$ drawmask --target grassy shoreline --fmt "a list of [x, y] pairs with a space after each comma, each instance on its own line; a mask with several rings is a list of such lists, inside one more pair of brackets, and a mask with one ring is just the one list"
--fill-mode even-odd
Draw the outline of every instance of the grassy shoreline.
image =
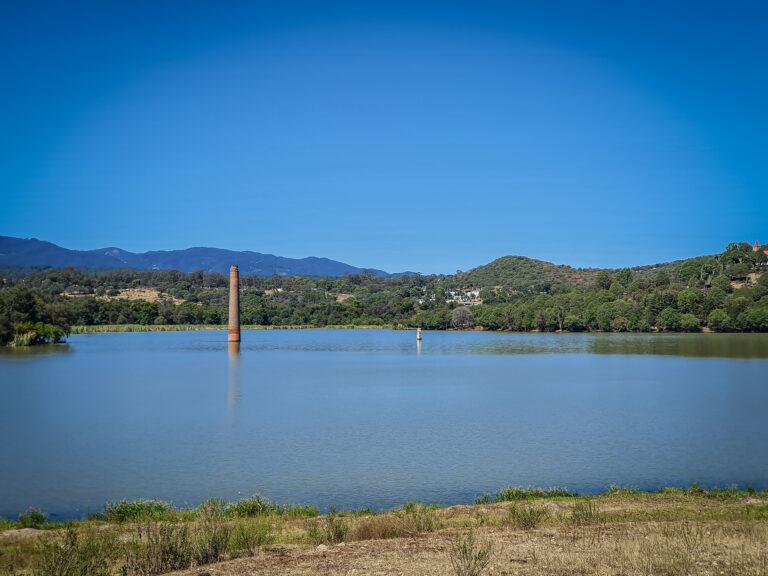
[[[81, 334], [114, 333], [129, 332], [165, 332], [188, 331], [209, 331], [213, 330], [224, 331], [228, 329], [228, 325], [195, 325], [191, 324], [177, 325], [152, 325], [130, 324], [121, 325], [101, 325], [73, 326], [70, 331], [70, 335]], [[328, 330], [355, 329], [362, 330], [385, 329], [391, 330], [396, 329], [403, 329], [393, 325], [330, 325], [324, 326], [302, 325], [242, 325], [241, 330], [319, 330]]]
[[[412, 503], [382, 513], [370, 510], [337, 512], [321, 515], [312, 507], [275, 505], [257, 496], [229, 504], [212, 499], [195, 508], [178, 509], [166, 503], [154, 501], [121, 502], [106, 505], [103, 511], [90, 519], [21, 529], [18, 522], [0, 524], [0, 574], [157, 574], [182, 569], [198, 575], [201, 565], [211, 574], [311, 574], [316, 573], [453, 574], [451, 566], [458, 543], [476, 553], [489, 546], [491, 573], [524, 574], [625, 574], [632, 575], [747, 574], [764, 575], [768, 565], [768, 491], [728, 489], [706, 490], [695, 487], [684, 489], [665, 489], [654, 493], [614, 487], [597, 496], [582, 496], [559, 489], [508, 488], [479, 498], [475, 504], [440, 507]], [[50, 571], [64, 561], [81, 568], [74, 572]], [[517, 568], [511, 572], [503, 571], [513, 565]]]

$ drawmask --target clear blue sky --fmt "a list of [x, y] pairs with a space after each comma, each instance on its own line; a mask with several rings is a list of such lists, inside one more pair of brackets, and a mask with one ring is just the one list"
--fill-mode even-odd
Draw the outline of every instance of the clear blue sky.
[[0, 197], [0, 234], [46, 239], [74, 249], [116, 246], [135, 251], [205, 246], [252, 250], [296, 257], [315, 255], [393, 271], [451, 272], [470, 268], [506, 254], [520, 254], [578, 266], [617, 266], [642, 264], [719, 251], [729, 240], [768, 241], [768, 5], [764, 2], [349, 2], [45, 2], [5, 1], [0, 14]]

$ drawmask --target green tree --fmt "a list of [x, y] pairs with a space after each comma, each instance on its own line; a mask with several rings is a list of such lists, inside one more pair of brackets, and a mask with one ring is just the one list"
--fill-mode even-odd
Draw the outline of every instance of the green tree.
[[595, 284], [598, 289], [603, 289], [608, 290], [613, 282], [612, 276], [608, 271], [604, 270], [600, 270], [597, 274], [595, 280]]
[[707, 320], [707, 326], [714, 331], [725, 331], [730, 329], [731, 323], [730, 318], [725, 310], [720, 308], [712, 310], [708, 315]]
[[681, 312], [695, 315], [700, 313], [701, 309], [701, 291], [692, 288], [688, 288], [680, 292], [677, 297], [677, 307]]
[[681, 325], [681, 316], [679, 312], [673, 308], [667, 307], [659, 313], [658, 324], [659, 328], [664, 331], [676, 331], [680, 329]]
[[685, 313], [680, 315], [679, 324], [679, 329], [683, 331], [689, 332], [698, 331], [700, 328], [700, 323], [698, 318], [693, 314]]
[[712, 288], [718, 288], [722, 290], [727, 293], [731, 291], [731, 283], [729, 278], [725, 274], [720, 274], [713, 279], [711, 284]]

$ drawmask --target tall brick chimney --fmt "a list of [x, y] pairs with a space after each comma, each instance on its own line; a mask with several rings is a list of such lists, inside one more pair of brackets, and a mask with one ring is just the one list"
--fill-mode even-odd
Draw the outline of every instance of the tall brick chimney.
[[232, 265], [230, 271], [229, 314], [228, 337], [228, 342], [240, 342], [240, 316], [239, 293], [239, 270], [237, 265]]

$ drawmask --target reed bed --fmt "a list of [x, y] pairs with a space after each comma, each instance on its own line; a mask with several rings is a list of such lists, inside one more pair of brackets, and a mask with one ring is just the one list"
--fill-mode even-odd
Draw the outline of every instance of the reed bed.
[[[228, 325], [203, 325], [187, 324], [165, 325], [119, 324], [114, 325], [104, 325], [72, 326], [70, 334], [126, 333], [131, 332], [167, 332], [190, 331], [210, 331], [215, 330], [224, 331], [228, 329]], [[305, 325], [282, 325], [278, 326], [268, 325], [249, 325], [241, 325], [241, 330], [337, 330], [341, 329], [348, 330], [398, 329], [398, 327], [391, 325], [352, 325], [354, 324], [321, 326]]]

